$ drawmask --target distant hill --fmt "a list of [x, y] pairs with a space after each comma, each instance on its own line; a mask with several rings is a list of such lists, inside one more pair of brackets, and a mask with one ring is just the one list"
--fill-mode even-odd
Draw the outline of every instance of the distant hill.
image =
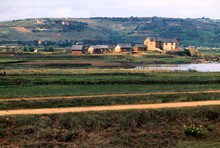
[[136, 44], [137, 43], [143, 43], [144, 39], [148, 36], [159, 37], [165, 37], [169, 38], [178, 37], [180, 40], [182, 46], [193, 45], [199, 46], [220, 47], [220, 20], [213, 20], [206, 18], [191, 19], [169, 18], [152, 17], [146, 18], [128, 17], [130, 18], [83, 18], [53, 19], [48, 18], [42, 19], [33, 19], [17, 20], [4, 22], [0, 22], [0, 44], [11, 43], [17, 43], [23, 45], [28, 44], [33, 45], [37, 45], [39, 40], [48, 42], [44, 43], [50, 45], [68, 46], [78, 41], [81, 41], [87, 44], [105, 44], [128, 43]]

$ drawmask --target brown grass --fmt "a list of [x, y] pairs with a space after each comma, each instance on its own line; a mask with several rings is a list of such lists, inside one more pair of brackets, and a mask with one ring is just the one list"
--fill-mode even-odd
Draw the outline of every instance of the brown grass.
[[26, 33], [30, 33], [32, 31], [23, 27], [11, 27], [17, 31]]

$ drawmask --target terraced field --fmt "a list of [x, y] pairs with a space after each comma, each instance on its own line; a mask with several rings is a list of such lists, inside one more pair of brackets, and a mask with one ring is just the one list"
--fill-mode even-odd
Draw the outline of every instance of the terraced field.
[[[220, 111], [220, 73], [181, 72], [175, 71], [173, 72], [129, 69], [129, 64], [127, 62], [127, 56], [70, 56], [19, 54], [13, 56], [9, 55], [1, 55], [0, 60], [6, 60], [0, 64], [1, 71], [0, 80], [0, 147], [13, 147], [18, 145], [21, 147], [40, 147], [44, 146], [53, 147], [132, 147], [153, 147], [157, 146], [166, 147], [186, 147], [190, 146], [195, 147], [199, 146], [208, 147], [219, 147]], [[194, 134], [187, 131], [192, 128], [191, 125], [203, 133]], [[91, 66], [83, 66], [79, 64], [91, 63]], [[173, 57], [165, 57], [163, 60], [167, 58], [175, 59]], [[16, 60], [20, 61], [12, 62]]]

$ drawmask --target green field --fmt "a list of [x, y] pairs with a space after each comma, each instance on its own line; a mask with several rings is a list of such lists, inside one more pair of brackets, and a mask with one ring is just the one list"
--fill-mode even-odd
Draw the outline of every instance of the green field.
[[220, 56], [220, 49], [214, 49], [210, 50], [199, 50], [201, 54], [208, 56]]
[[[182, 59], [184, 61], [189, 60], [188, 58], [172, 56], [170, 55], [142, 55], [138, 57], [135, 55], [85, 55], [81, 56], [63, 55], [25, 54], [14, 54], [14, 56], [8, 55], [7, 54], [0, 56], [0, 60], [10, 61], [8, 62], [0, 64], [1, 70], [6, 72], [6, 76], [0, 76], [0, 97], [3, 98], [29, 97], [56, 96], [89, 95], [100, 94], [134, 93], [177, 91], [214, 90], [218, 90], [220, 87], [220, 77], [219, 73], [209, 73], [187, 72], [158, 72], [146, 70], [141, 70], [143, 71], [128, 69], [132, 67], [132, 63], [137, 63], [141, 61], [141, 59], [143, 64], [147, 61], [155, 61], [151, 59], [157, 59], [157, 63], [160, 60], [166, 62]], [[21, 60], [22, 62], [12, 63], [10, 62], [17, 59]], [[133, 60], [129, 62], [127, 59], [129, 58]], [[87, 67], [85, 64], [91, 65]]]
[[75, 107], [96, 106], [118, 105], [140, 104], [147, 104], [175, 102], [183, 102], [200, 101], [215, 100], [219, 100], [220, 92], [218, 93], [206, 93], [186, 94], [188, 93], [182, 94], [158, 94], [144, 95], [126, 96], [127, 95], [121, 96], [105, 96], [101, 97], [95, 96], [88, 98], [71, 98], [60, 97], [59, 99], [47, 98], [45, 99], [43, 98], [39, 100], [26, 100], [22, 99], [15, 101], [9, 100], [0, 102], [0, 110], [24, 109], [28, 109], [49, 108], [54, 108], [71, 107]]
[[[220, 72], [204, 73], [191, 71], [187, 72], [175, 71], [133, 70], [133, 64], [172, 63], [188, 63], [193, 59], [186, 57], [151, 53], [144, 55], [84, 55], [80, 56], [49, 54], [32, 54], [24, 53], [16, 54], [0, 53], [0, 110], [55, 108], [76, 107], [103, 106], [137, 104], [149, 104], [173, 102], [187, 102], [198, 101], [219, 100], [220, 80]], [[112, 111], [40, 115], [32, 115], [0, 116], [0, 147], [11, 147], [19, 145], [21, 147], [181, 147], [219, 147], [220, 111], [219, 105], [203, 107], [171, 109], [141, 110], [125, 111]], [[195, 126], [196, 134], [191, 131], [191, 125]], [[37, 100], [32, 97], [40, 97]]]
[[[0, 77], [0, 98], [5, 98], [22, 97], [55, 96], [87, 95], [102, 94], [133, 93], [175, 91], [215, 90], [218, 90], [220, 87], [220, 78], [219, 73], [208, 73], [186, 72], [155, 72], [135, 73], [135, 71], [131, 71], [127, 70], [123, 72], [110, 72], [111, 70], [108, 71], [108, 73], [99, 73], [97, 68], [96, 70], [91, 70], [95, 73], [85, 74], [81, 73], [73, 74], [61, 72], [63, 74], [49, 74], [45, 73], [37, 74], [29, 74], [24, 70], [19, 74], [7, 73], [9, 75]], [[58, 68], [56, 72], [60, 71]]]

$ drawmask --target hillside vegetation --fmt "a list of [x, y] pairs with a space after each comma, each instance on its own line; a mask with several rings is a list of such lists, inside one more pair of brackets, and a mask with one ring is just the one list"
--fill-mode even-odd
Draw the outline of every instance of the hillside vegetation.
[[146, 36], [167, 37], [165, 38], [178, 37], [180, 40], [182, 46], [192, 45], [214, 47], [220, 47], [220, 20], [213, 20], [206, 18], [191, 19], [169, 18], [165, 18], [155, 17], [143, 18], [132, 17], [128, 18], [68, 18], [68, 24], [62, 25], [62, 21], [65, 19], [40, 19], [42, 20], [46, 20], [46, 24], [37, 24], [37, 19], [15, 20], [14, 21], [0, 22], [0, 43], [4, 44], [9, 43], [9, 44], [14, 43], [22, 45], [30, 44], [31, 45], [37, 45], [38, 40], [47, 41], [47, 42], [43, 44], [50, 45], [68, 46], [78, 41], [82, 41], [87, 44], [114, 44], [122, 42], [128, 42], [133, 44], [138, 43], [143, 43]]

